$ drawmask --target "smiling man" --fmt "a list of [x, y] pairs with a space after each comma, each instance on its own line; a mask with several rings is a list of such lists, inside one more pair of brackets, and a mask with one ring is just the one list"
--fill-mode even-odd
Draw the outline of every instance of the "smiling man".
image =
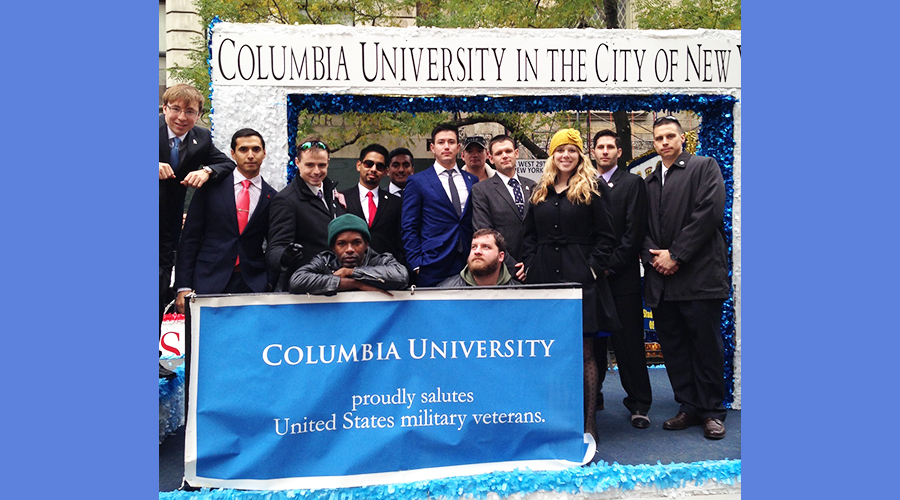
[[692, 155], [684, 150], [685, 135], [678, 119], [668, 116], [655, 120], [653, 127], [654, 146], [661, 160], [645, 182], [649, 202], [648, 225], [641, 256], [644, 267], [644, 302], [652, 311], [658, 336], [676, 401], [680, 403], [678, 415], [663, 422], [665, 430], [682, 430], [692, 426], [704, 425], [704, 437], [718, 440], [725, 436], [724, 379], [724, 350], [720, 327], [721, 307], [729, 292], [723, 218], [726, 193], [720, 168], [714, 159]]
[[413, 156], [410, 150], [406, 148], [400, 147], [391, 150], [388, 158], [388, 162], [390, 182], [388, 187], [389, 193], [401, 197], [406, 185], [409, 176], [414, 173]]
[[159, 141], [160, 275], [160, 323], [166, 303], [171, 299], [168, 293], [174, 259], [174, 254], [181, 232], [187, 187], [199, 188], [209, 181], [228, 176], [236, 165], [212, 143], [210, 130], [195, 126], [203, 111], [203, 95], [192, 86], [185, 84], [177, 84], [167, 89], [163, 95], [163, 113], [159, 118]]
[[400, 231], [401, 199], [380, 188], [380, 184], [388, 169], [386, 162], [388, 150], [380, 144], [371, 144], [361, 150], [356, 166], [359, 176], [358, 184], [343, 192], [347, 212], [358, 216], [367, 222], [371, 236], [370, 246], [378, 253], [390, 253], [402, 264], [406, 264]]
[[235, 293], [259, 293], [269, 291], [274, 277], [268, 273], [263, 249], [269, 226], [269, 208], [271, 199], [276, 195], [276, 190], [266, 183], [260, 174], [260, 169], [266, 154], [264, 141], [260, 133], [250, 128], [244, 128], [234, 133], [231, 144], [231, 154], [237, 165], [232, 175], [199, 189], [192, 198], [177, 254], [175, 287], [177, 291], [176, 306], [179, 313], [184, 313], [184, 297], [192, 291], [202, 294]]
[[512, 286], [522, 284], [513, 278], [507, 267], [503, 265], [506, 255], [506, 241], [500, 233], [490, 228], [484, 228], [476, 231], [473, 235], [471, 247], [466, 266], [458, 275], [447, 278], [437, 285], [441, 288], [454, 288], [470, 286]]
[[524, 219], [530, 204], [530, 200], [535, 181], [518, 176], [516, 170], [516, 163], [518, 159], [518, 146], [514, 138], [507, 135], [497, 135], [489, 142], [490, 156], [496, 168], [497, 175], [475, 185], [472, 190], [473, 206], [473, 225], [475, 229], [492, 228], [501, 233], [507, 242], [506, 264], [513, 273], [524, 254]]
[[402, 199], [401, 231], [408, 264], [417, 274], [416, 281], [418, 286], [431, 287], [456, 274], [465, 266], [472, 235], [472, 212], [470, 196], [473, 185], [479, 181], [474, 175], [460, 171], [456, 161], [460, 147], [457, 127], [450, 124], [440, 124], [433, 129], [431, 150], [435, 159], [433, 167], [413, 175], [408, 180]]
[[328, 242], [330, 249], [319, 253], [311, 261], [294, 272], [290, 281], [290, 293], [330, 294], [346, 290], [378, 291], [391, 295], [387, 290], [399, 290], [405, 288], [408, 282], [408, 273], [405, 267], [389, 254], [378, 254], [369, 245], [370, 234], [366, 222], [356, 215], [345, 214], [331, 221], [328, 226]]
[[328, 224], [336, 217], [344, 213], [344, 206], [335, 200], [335, 184], [327, 177], [330, 158], [328, 147], [319, 137], [311, 136], [304, 139], [298, 146], [298, 154], [294, 161], [298, 171], [292, 182], [275, 196], [272, 202], [267, 261], [271, 271], [280, 275], [276, 290], [285, 291], [291, 276], [297, 268], [311, 261], [314, 256], [328, 248]]

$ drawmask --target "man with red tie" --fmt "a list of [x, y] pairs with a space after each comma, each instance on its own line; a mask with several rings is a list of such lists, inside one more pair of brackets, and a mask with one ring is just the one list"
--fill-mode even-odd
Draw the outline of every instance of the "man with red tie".
[[263, 247], [269, 229], [269, 204], [277, 191], [265, 182], [260, 174], [260, 168], [265, 156], [265, 143], [261, 135], [253, 129], [245, 128], [234, 133], [231, 142], [231, 154], [237, 165], [232, 174], [216, 182], [209, 183], [196, 191], [191, 201], [182, 236], [178, 246], [175, 274], [175, 286], [177, 291], [176, 306], [178, 312], [184, 312], [184, 297], [192, 291], [201, 294], [236, 293], [258, 293], [270, 290], [274, 277], [268, 272]]
[[380, 144], [371, 144], [361, 150], [356, 166], [359, 176], [359, 184], [342, 192], [346, 202], [346, 211], [359, 217], [366, 221], [371, 237], [370, 247], [377, 253], [391, 253], [401, 264], [406, 265], [402, 243], [400, 228], [400, 218], [402, 206], [401, 198], [391, 194], [385, 189], [380, 188], [381, 179], [386, 175], [388, 150]]

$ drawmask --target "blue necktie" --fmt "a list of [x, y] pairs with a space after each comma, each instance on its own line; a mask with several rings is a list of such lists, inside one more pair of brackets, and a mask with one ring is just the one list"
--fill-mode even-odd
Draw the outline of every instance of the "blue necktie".
[[181, 141], [178, 137], [174, 137], [173, 146], [170, 153], [170, 159], [169, 163], [174, 173], [177, 170], [179, 162], [179, 146]]
[[511, 178], [507, 183], [512, 187], [514, 195], [514, 200], [518, 210], [520, 217], [524, 217], [524, 199], [520, 187], [519, 183], [516, 178]]

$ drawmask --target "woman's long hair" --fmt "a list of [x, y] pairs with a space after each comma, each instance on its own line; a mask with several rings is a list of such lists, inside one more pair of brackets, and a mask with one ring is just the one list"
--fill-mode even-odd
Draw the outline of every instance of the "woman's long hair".
[[[579, 162], [569, 180], [568, 185], [567, 198], [574, 204], [582, 203], [587, 205], [591, 203], [592, 194], [599, 194], [597, 183], [598, 172], [590, 160], [584, 153], [579, 153]], [[543, 202], [546, 198], [549, 189], [553, 187], [559, 172], [552, 151], [544, 166], [542, 175], [532, 195], [531, 202], [535, 204]]]

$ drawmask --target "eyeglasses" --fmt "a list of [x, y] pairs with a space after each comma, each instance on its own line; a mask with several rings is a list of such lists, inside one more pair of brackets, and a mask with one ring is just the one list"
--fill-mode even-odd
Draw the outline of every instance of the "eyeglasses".
[[362, 162], [367, 168], [371, 168], [374, 167], [379, 171], [385, 171], [387, 167], [385, 163], [381, 162], [376, 162], [366, 159], [368, 160], [363, 160]]
[[327, 146], [323, 142], [319, 141], [307, 141], [300, 145], [299, 148], [300, 151], [305, 151], [313, 147], [328, 151]]
[[199, 114], [198, 112], [192, 109], [183, 110], [179, 107], [166, 105], [166, 108], [174, 114], [177, 115], [184, 113], [186, 117], [191, 118], [196, 118]]

